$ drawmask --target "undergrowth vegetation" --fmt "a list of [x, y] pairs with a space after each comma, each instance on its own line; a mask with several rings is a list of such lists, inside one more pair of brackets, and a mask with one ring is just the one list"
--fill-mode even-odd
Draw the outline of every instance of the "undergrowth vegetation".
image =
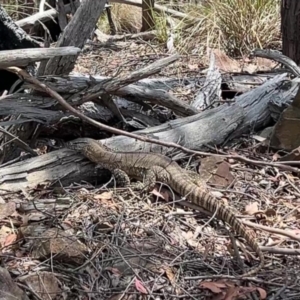
[[222, 48], [229, 54], [234, 55], [239, 55], [257, 48], [278, 48], [280, 41], [280, 1], [276, 0], [206, 0], [205, 4], [191, 5], [185, 7], [185, 13], [200, 20], [193, 26], [187, 29], [191, 22], [187, 22], [181, 26], [182, 30], [181, 33], [182, 37], [179, 41], [179, 47], [188, 52], [198, 47]]
[[[162, 5], [179, 11], [186, 14], [187, 18], [181, 19], [176, 18], [161, 12], [153, 11], [155, 22], [157, 40], [161, 43], [166, 44], [168, 37], [168, 33], [173, 32], [175, 39], [175, 47], [180, 53], [187, 54], [195, 54], [202, 55], [206, 52], [208, 48], [214, 48], [221, 49], [231, 56], [239, 56], [248, 53], [255, 48], [267, 48], [278, 49], [281, 43], [280, 30], [280, 0], [225, 0], [183, 1], [177, 0], [169, 1], [157, 0], [156, 4]], [[116, 3], [111, 3], [111, 7], [112, 16], [117, 33], [138, 33], [142, 25], [141, 8], [135, 6]], [[2, 4], [9, 13], [16, 19], [27, 16], [29, 12], [28, 1], [20, 0], [1, 0]], [[111, 31], [108, 22], [106, 13], [103, 13], [98, 23], [98, 28], [107, 34]]]
[[27, 0], [0, 0], [0, 4], [4, 7], [6, 11], [14, 20], [18, 20], [24, 18], [25, 18], [37, 12], [37, 9], [34, 4], [34, 0], [29, 1]]
[[[112, 4], [111, 13], [112, 11], [112, 18], [115, 26], [118, 33], [135, 33], [139, 32], [142, 25], [142, 17], [141, 19], [142, 9], [136, 6], [114, 3], [116, 4]], [[110, 33], [110, 27], [108, 21], [107, 16], [104, 12], [99, 20], [98, 24], [98, 28], [102, 31], [106, 33]]]
[[[172, 26], [170, 26], [170, 18], [164, 13], [154, 12], [158, 40], [165, 43], [168, 37], [168, 33], [171, 29], [176, 36], [175, 45], [179, 52], [187, 54], [203, 54], [209, 48], [216, 48], [224, 50], [231, 56], [239, 56], [249, 52], [255, 48], [268, 48], [277, 49], [280, 45], [281, 41], [280, 32], [280, 0], [208, 0], [197, 3], [178, 4], [177, 10], [184, 13], [190, 18], [180, 19], [172, 18]], [[141, 9], [133, 6], [118, 4], [112, 4], [112, 11], [113, 19], [118, 32], [137, 32], [141, 27]], [[106, 16], [104, 14], [99, 23], [99, 28], [109, 34], [109, 27]], [[155, 1], [157, 3], [174, 9], [174, 0], [172, 5], [168, 2]], [[192, 21], [190, 17], [195, 17]]]

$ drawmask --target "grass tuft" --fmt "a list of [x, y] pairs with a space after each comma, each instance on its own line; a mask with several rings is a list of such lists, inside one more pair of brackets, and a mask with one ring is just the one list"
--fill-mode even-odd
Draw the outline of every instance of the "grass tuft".
[[[116, 3], [111, 5], [111, 10], [112, 18], [114, 22], [116, 29], [118, 33], [135, 33], [139, 32], [142, 25], [142, 17], [141, 19], [142, 12], [141, 8], [129, 5]], [[98, 29], [107, 34], [111, 33], [108, 21], [106, 12], [104, 12], [98, 22]]]
[[280, 0], [205, 0], [202, 4], [194, 5], [187, 5], [185, 8], [185, 13], [193, 16], [201, 20], [191, 27], [191, 21], [187, 21], [183, 23], [181, 38], [178, 47], [185, 51], [189, 52], [198, 48], [200, 51], [208, 47], [213, 48], [219, 48], [225, 50], [227, 54], [234, 56], [247, 53], [255, 48], [277, 48], [281, 41], [280, 32]]

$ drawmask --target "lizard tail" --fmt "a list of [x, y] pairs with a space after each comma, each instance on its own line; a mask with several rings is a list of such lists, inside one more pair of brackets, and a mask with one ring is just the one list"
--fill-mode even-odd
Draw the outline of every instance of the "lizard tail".
[[257, 267], [250, 271], [238, 277], [242, 277], [249, 276], [253, 275], [259, 272], [264, 266], [264, 255], [257, 242], [253, 231], [245, 226], [236, 216], [230, 208], [220, 205], [217, 199], [209, 193], [203, 190], [193, 183], [189, 182], [184, 182], [184, 184], [178, 184], [182, 179], [173, 177], [173, 180], [178, 182], [174, 186], [179, 187], [177, 191], [182, 195], [186, 195], [187, 199], [193, 203], [203, 208], [213, 214], [215, 214], [215, 217], [228, 223], [233, 229], [237, 234], [244, 238], [249, 245], [255, 252], [260, 259], [260, 263]]

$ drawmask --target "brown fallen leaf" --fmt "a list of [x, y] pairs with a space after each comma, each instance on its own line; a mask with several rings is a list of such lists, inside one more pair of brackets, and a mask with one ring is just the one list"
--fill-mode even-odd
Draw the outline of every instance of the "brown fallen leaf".
[[6, 269], [2, 268], [0, 268], [0, 279], [1, 277], [0, 284], [0, 299], [11, 300], [17, 300], [15, 299], [24, 300], [29, 300], [29, 299], [25, 293], [18, 287], [12, 279], [9, 273]]
[[200, 287], [208, 289], [212, 292], [216, 294], [220, 293], [222, 292], [221, 288], [227, 288], [226, 284], [217, 282], [205, 281], [203, 282], [201, 282]]
[[239, 289], [240, 291], [239, 287], [234, 286], [230, 286], [227, 290], [225, 295], [224, 300], [236, 300], [241, 298], [237, 298], [239, 295]]
[[6, 226], [2, 226], [0, 229], [0, 244], [2, 248], [5, 244], [8, 237], [9, 236], [14, 234], [14, 230], [11, 228]]
[[136, 278], [135, 279], [135, 286], [138, 291], [143, 294], [148, 294], [147, 290], [144, 286], [142, 282]]
[[64, 261], [66, 263], [71, 263], [82, 264], [86, 259], [85, 253], [89, 250], [83, 243], [81, 243], [78, 239], [75, 234], [73, 234], [71, 230], [64, 231], [57, 228], [51, 228], [42, 233], [41, 238], [35, 241], [32, 247], [33, 249], [32, 256], [38, 259], [46, 258], [52, 256], [54, 260], [60, 261]]
[[256, 288], [259, 293], [260, 297], [261, 300], [263, 300], [267, 298], [267, 292], [263, 289], [259, 287]]
[[160, 189], [160, 190], [159, 192], [156, 188], [154, 189], [153, 189], [150, 193], [158, 197], [163, 199], [168, 202], [169, 200], [169, 195], [168, 191], [164, 188]]
[[178, 286], [176, 282], [175, 274], [174, 273], [171, 267], [166, 266], [164, 267], [166, 275], [172, 285], [175, 290], [177, 296], [183, 293], [182, 292], [182, 291]]
[[189, 70], [193, 71], [198, 70], [199, 67], [198, 64], [189, 64], [188, 66]]
[[15, 203], [11, 202], [9, 203], [0, 203], [0, 220], [2, 220], [7, 217], [12, 215], [12, 214], [16, 212], [16, 207]]
[[94, 195], [94, 199], [97, 200], [111, 200], [113, 196], [113, 191], [108, 191], [110, 192], [104, 192], [100, 194], [96, 195]]
[[50, 272], [37, 272], [39, 273], [31, 274], [20, 279], [20, 281], [24, 281], [28, 286], [31, 290], [32, 290], [43, 300], [55, 299], [61, 291], [58, 285], [58, 281], [54, 275]]
[[211, 183], [217, 186], [222, 187], [227, 187], [234, 181], [234, 177], [230, 171], [230, 165], [226, 162], [224, 161], [219, 164], [215, 173], [211, 178], [209, 181]]
[[221, 70], [228, 73], [233, 72], [240, 72], [241, 70], [240, 64], [238, 61], [231, 58], [223, 51], [218, 49], [212, 49], [213, 54], [214, 52], [215, 58], [215, 66], [219, 68]]
[[272, 217], [276, 217], [277, 214], [275, 210], [271, 208], [269, 208], [265, 210], [264, 213], [267, 217], [271, 218]]
[[249, 215], [253, 215], [259, 211], [258, 206], [259, 203], [257, 202], [251, 202], [251, 203], [246, 205], [245, 210], [245, 212]]
[[7, 235], [3, 246], [8, 246], [14, 243], [17, 239], [17, 234], [11, 233], [13, 234], [9, 234], [8, 237]]
[[208, 182], [215, 173], [217, 169], [219, 164], [224, 161], [224, 158], [216, 156], [210, 156], [201, 160], [201, 165], [199, 169], [199, 176], [203, 182]]

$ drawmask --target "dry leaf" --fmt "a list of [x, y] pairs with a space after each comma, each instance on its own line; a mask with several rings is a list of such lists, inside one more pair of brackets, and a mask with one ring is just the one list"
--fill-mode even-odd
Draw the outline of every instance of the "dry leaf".
[[276, 161], [275, 162], [279, 160], [281, 156], [277, 153], [275, 153], [272, 157], [272, 161]]
[[277, 214], [275, 210], [270, 208], [268, 208], [268, 209], [264, 211], [264, 214], [268, 217], [275, 217]]
[[0, 220], [2, 220], [7, 217], [12, 215], [16, 211], [16, 207], [15, 203], [11, 202], [9, 203], [0, 203]]
[[13, 233], [14, 234], [11, 234], [7, 235], [5, 239], [3, 247], [4, 246], [8, 246], [14, 243], [17, 239], [17, 235]]
[[165, 270], [167, 277], [172, 284], [172, 286], [175, 282], [175, 276], [171, 268], [169, 267], [168, 266]]
[[66, 230], [64, 231], [57, 228], [50, 228], [43, 233], [41, 238], [36, 240], [33, 245], [32, 256], [39, 259], [52, 256], [52, 259], [59, 261], [63, 261], [66, 263], [73, 263], [82, 264], [86, 258], [85, 254], [88, 250], [87, 246], [82, 243], [71, 230]]
[[260, 295], [260, 299], [262, 300], [266, 299], [267, 295], [266, 291], [263, 289], [259, 287], [256, 288]]
[[6, 226], [2, 226], [0, 230], [0, 244], [2, 248], [5, 245], [7, 237], [14, 234], [14, 230], [11, 228]]
[[225, 288], [227, 287], [226, 284], [222, 283], [215, 282], [203, 281], [205, 282], [201, 282], [200, 287], [208, 289], [212, 292], [217, 294], [222, 292], [221, 288]]
[[58, 282], [55, 276], [50, 272], [39, 272], [35, 274], [31, 274], [27, 276], [23, 279], [30, 288], [31, 289], [43, 300], [55, 299], [60, 292], [61, 294], [61, 291], [58, 285]]
[[113, 274], [119, 276], [123, 275], [122, 274], [119, 269], [111, 267], [106, 267], [105, 270], [107, 270], [111, 272]]
[[160, 190], [159, 192], [156, 188], [154, 189], [150, 192], [150, 193], [165, 200], [165, 201], [169, 201], [169, 195], [168, 191], [164, 188], [160, 189]]
[[194, 70], [198, 70], [198, 65], [196, 64], [191, 65], [193, 64], [189, 64], [188, 66], [189, 70], [194, 71]]
[[201, 164], [199, 170], [199, 177], [201, 178], [202, 182], [208, 182], [215, 173], [218, 167], [218, 164], [224, 161], [224, 158], [216, 156], [210, 156], [201, 160]]
[[94, 199], [97, 200], [111, 200], [113, 195], [113, 191], [108, 191], [110, 192], [104, 192], [98, 195], [94, 195]]
[[144, 294], [148, 294], [147, 290], [146, 289], [142, 283], [141, 281], [136, 278], [135, 279], [135, 286], [138, 291]]
[[245, 211], [248, 215], [253, 215], [259, 211], [258, 208], [258, 202], [253, 202], [251, 203], [247, 205], [246, 204]]
[[29, 300], [29, 299], [26, 295], [16, 284], [12, 279], [9, 273], [6, 269], [2, 268], [0, 268], [0, 278], [1, 276], [0, 285], [0, 299], [11, 300], [21, 299], [24, 300]]
[[234, 178], [230, 171], [230, 165], [226, 162], [224, 161], [219, 164], [218, 165], [216, 173], [213, 175], [209, 181], [211, 183], [220, 187], [226, 187], [230, 185], [233, 182]]
[[218, 49], [212, 49], [213, 52], [215, 56], [215, 67], [217, 67], [221, 70], [228, 73], [233, 72], [240, 72], [241, 70], [240, 64], [238, 61], [231, 58], [223, 51]]
[[234, 300], [240, 299], [236, 297], [239, 296], [239, 289], [240, 291], [239, 287], [231, 286], [230, 286], [227, 291], [225, 296], [224, 300]]

